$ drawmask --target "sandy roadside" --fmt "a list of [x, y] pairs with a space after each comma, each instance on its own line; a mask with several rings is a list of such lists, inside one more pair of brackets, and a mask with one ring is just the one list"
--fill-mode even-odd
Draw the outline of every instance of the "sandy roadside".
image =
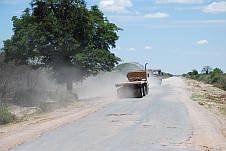
[[193, 133], [190, 137], [190, 139], [186, 141], [183, 145], [184, 145], [190, 148], [203, 151], [225, 151], [226, 149], [226, 116], [222, 114], [220, 114], [218, 107], [219, 107], [217, 103], [211, 102], [206, 102], [211, 104], [210, 108], [208, 104], [206, 106], [196, 101], [192, 101], [188, 96], [197, 95], [202, 95], [203, 97], [208, 96], [218, 96], [226, 93], [225, 91], [219, 89], [208, 84], [204, 84], [204, 83], [193, 80], [184, 80], [182, 85], [182, 89], [187, 90], [182, 93], [187, 93], [181, 95], [183, 101], [184, 100], [187, 107], [188, 113], [190, 117], [191, 122], [193, 129]]

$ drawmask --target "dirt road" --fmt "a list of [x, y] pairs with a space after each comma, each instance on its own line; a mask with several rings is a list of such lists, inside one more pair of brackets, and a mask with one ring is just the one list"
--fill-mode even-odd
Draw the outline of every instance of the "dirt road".
[[[226, 150], [226, 122], [222, 117], [215, 114], [205, 107], [190, 99], [191, 91], [187, 91], [192, 88], [186, 84], [181, 78], [172, 78], [163, 80], [162, 86], [151, 86], [149, 95], [141, 99], [134, 98], [118, 100], [115, 98], [103, 98], [96, 101], [91, 101], [84, 103], [82, 108], [76, 108], [72, 106], [68, 108], [44, 115], [41, 117], [16, 124], [1, 127], [0, 142], [1, 146], [0, 150], [6, 150], [13, 148], [12, 150], [72, 150], [179, 150], [222, 151]], [[24, 142], [27, 142], [17, 147], [16, 146]]]

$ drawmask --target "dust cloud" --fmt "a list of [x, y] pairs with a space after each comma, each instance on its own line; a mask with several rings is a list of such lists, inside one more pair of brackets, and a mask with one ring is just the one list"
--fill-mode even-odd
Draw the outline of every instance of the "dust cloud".
[[161, 85], [162, 81], [162, 77], [158, 77], [150, 74], [149, 78], [148, 79], [149, 87], [154, 87], [160, 85]]
[[[81, 83], [74, 85], [74, 90], [72, 91], [77, 94], [79, 99], [81, 100], [86, 99], [97, 98], [101, 98], [108, 97], [117, 98], [117, 89], [115, 86], [116, 83], [120, 83], [128, 81], [127, 77], [124, 73], [123, 75], [121, 72], [112, 71], [114, 72], [101, 72], [99, 75], [92, 77], [87, 78], [86, 80]], [[161, 81], [159, 77], [153, 76], [153, 75], [149, 73], [149, 75], [150, 75], [148, 79], [150, 89], [152, 87], [153, 87], [161, 85]], [[123, 94], [127, 96], [132, 96], [130, 93], [128, 94]]]
[[101, 72], [99, 75], [92, 77], [87, 78], [86, 80], [81, 83], [74, 86], [74, 90], [72, 91], [77, 94], [79, 99], [99, 98], [109, 97], [116, 98], [117, 98], [117, 89], [115, 86], [116, 83], [124, 82], [127, 81], [127, 77], [121, 73], [113, 71], [114, 72]]

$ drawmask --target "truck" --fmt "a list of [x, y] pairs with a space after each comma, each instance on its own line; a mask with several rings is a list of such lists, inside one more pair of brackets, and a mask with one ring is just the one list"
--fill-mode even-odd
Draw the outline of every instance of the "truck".
[[145, 71], [147, 70], [136, 70], [138, 71], [134, 71], [128, 72], [127, 77], [128, 81], [120, 83], [115, 84], [115, 85], [117, 89], [117, 98], [121, 99], [122, 98], [134, 97], [141, 98], [149, 93], [149, 84], [147, 79], [149, 76], [149, 74]]
[[152, 69], [151, 78], [149, 79], [153, 82], [152, 83], [158, 84], [156, 85], [161, 85], [162, 81], [163, 71], [162, 73], [161, 69]]

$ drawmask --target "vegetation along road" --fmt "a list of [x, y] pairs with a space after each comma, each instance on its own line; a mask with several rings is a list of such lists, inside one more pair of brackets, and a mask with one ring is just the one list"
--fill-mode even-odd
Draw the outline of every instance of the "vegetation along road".
[[[143, 98], [131, 98], [121, 99], [111, 98], [100, 100], [98, 104], [91, 105], [81, 110], [73, 111], [69, 111], [62, 117], [57, 114], [48, 118], [37, 121], [32, 123], [28, 124], [26, 130], [15, 132], [14, 137], [6, 136], [1, 139], [0, 143], [5, 145], [7, 151], [7, 141], [12, 145], [15, 141], [13, 151], [21, 151], [62, 150], [69, 151], [74, 150], [79, 151], [86, 151], [90, 150], [95, 151], [103, 150], [107, 151], [144, 150], [178, 150], [182, 151], [199, 150], [222, 151], [226, 150], [226, 140], [225, 136], [226, 128], [226, 123], [224, 119], [218, 116], [198, 103], [190, 99], [191, 93], [187, 91], [190, 87], [181, 78], [173, 77], [174, 78], [164, 79], [162, 85], [158, 86], [151, 86], [149, 94]], [[30, 140], [16, 147], [20, 143], [17, 136], [21, 136]], [[52, 131], [45, 132], [48, 128], [50, 131], [52, 126]], [[38, 139], [32, 139], [32, 136]]]

